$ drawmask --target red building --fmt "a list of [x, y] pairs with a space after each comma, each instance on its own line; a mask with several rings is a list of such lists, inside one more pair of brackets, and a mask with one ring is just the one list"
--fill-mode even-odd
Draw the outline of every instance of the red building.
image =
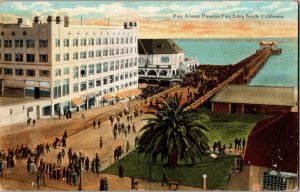
[[259, 121], [249, 135], [244, 160], [244, 165], [249, 166], [249, 175], [251, 179], [249, 181], [249, 191], [273, 190], [271, 191], [278, 190], [282, 191], [285, 190], [293, 190], [297, 189], [298, 158], [298, 113], [289, 112], [289, 113], [277, 115], [270, 118]]
[[216, 112], [237, 113], [260, 114], [272, 114], [285, 113], [291, 111], [291, 109], [295, 104], [295, 96], [294, 87], [262, 86], [235, 85], [234, 85], [228, 85], [212, 98], [212, 111]]

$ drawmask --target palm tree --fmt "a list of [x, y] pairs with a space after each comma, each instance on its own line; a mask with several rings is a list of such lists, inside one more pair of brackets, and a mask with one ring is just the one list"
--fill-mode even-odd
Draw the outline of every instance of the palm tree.
[[195, 111], [189, 110], [184, 110], [190, 103], [186, 103], [180, 106], [181, 96], [176, 95], [173, 97], [164, 98], [164, 102], [162, 102], [156, 110], [157, 111], [154, 118], [148, 118], [148, 124], [143, 127], [139, 132], [144, 132], [140, 138], [138, 149], [139, 154], [143, 153], [147, 157], [152, 158], [152, 162], [156, 162], [157, 157], [159, 156], [162, 163], [167, 159], [170, 167], [178, 167], [178, 156], [181, 160], [190, 158], [194, 164], [196, 156], [201, 157], [208, 147], [208, 139], [206, 134], [209, 130], [195, 120], [199, 120], [199, 115]]

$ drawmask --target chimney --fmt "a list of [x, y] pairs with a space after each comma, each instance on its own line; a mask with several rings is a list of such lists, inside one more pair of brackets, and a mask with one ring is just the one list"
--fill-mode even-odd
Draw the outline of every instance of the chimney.
[[61, 20], [60, 16], [57, 16], [56, 19], [56, 24], [59, 24]]
[[64, 27], [69, 27], [69, 16], [64, 16]]
[[23, 22], [22, 18], [17, 18], [18, 24], [22, 24]]
[[38, 24], [39, 20], [40, 20], [39, 17], [40, 16], [35, 16], [34, 19], [34, 23], [37, 24]]
[[128, 22], [124, 22], [124, 29], [128, 29]]
[[52, 23], [50, 22], [54, 20], [54, 17], [52, 16], [48, 16], [47, 18], [47, 22], [50, 23]]

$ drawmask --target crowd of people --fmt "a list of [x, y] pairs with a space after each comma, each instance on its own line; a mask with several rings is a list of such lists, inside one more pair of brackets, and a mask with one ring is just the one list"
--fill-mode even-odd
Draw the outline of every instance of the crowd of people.
[[142, 89], [142, 91], [141, 98], [144, 99], [145, 99], [152, 96], [164, 91], [168, 88], [165, 87], [153, 86], [148, 85], [146, 88]]

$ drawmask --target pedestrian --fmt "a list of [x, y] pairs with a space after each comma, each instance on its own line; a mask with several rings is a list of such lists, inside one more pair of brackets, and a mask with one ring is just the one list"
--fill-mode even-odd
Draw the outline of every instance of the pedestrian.
[[37, 120], [33, 119], [33, 128], [35, 125], [36, 121]]
[[98, 123], [98, 128], [100, 128], [101, 124], [101, 120], [99, 118]]
[[37, 189], [40, 189], [41, 179], [41, 174], [38, 170], [37, 172], [36, 183]]
[[60, 151], [57, 156], [57, 164], [61, 164], [62, 153]]
[[128, 153], [130, 145], [129, 144], [129, 140], [127, 140], [126, 151], [126, 153]]
[[223, 154], [225, 154], [226, 146], [224, 142], [223, 146], [223, 150], [222, 148]]
[[73, 180], [73, 184], [76, 185], [77, 185], [77, 175], [76, 171], [73, 171], [72, 176]]
[[100, 138], [100, 149], [102, 149], [103, 145], [103, 140], [101, 136]]
[[162, 185], [163, 187], [165, 182], [168, 186], [168, 179], [167, 174], [165, 170], [163, 170], [163, 175], [161, 187]]
[[234, 149], [238, 148], [237, 147], [238, 140], [237, 137], [234, 139], [234, 147], [235, 145]]
[[62, 158], [66, 157], [65, 156], [65, 152], [64, 148], [62, 148], [62, 152], [61, 155], [62, 153]]
[[134, 122], [132, 126], [133, 132], [134, 133], [136, 133], [136, 126]]
[[96, 153], [95, 163], [96, 173], [99, 174], [100, 173], [100, 169], [99, 168], [101, 167], [100, 163], [100, 159], [98, 155], [98, 153]]
[[213, 152], [214, 154], [217, 146], [216, 140], [213, 145]]
[[46, 186], [46, 174], [43, 170], [41, 175], [42, 179], [42, 181], [45, 188]]
[[47, 142], [46, 147], [47, 154], [50, 153], [50, 147], [48, 143]]
[[94, 118], [93, 125], [93, 129], [97, 128], [96, 127], [96, 120]]
[[30, 126], [31, 120], [31, 118], [28, 118], [27, 122], [27, 126]]
[[88, 156], [85, 161], [85, 170], [88, 171], [89, 169], [89, 161], [90, 163]]
[[245, 138], [243, 136], [242, 145], [242, 149], [244, 150], [246, 142]]
[[91, 163], [91, 166], [92, 172], [95, 172], [95, 160], [94, 157]]
[[124, 166], [123, 168], [122, 164], [120, 164], [119, 169], [119, 178], [124, 178]]
[[83, 112], [81, 116], [83, 120], [84, 118], [85, 120], [85, 116]]
[[0, 175], [3, 175], [4, 171], [4, 162], [1, 158], [0, 160]]

